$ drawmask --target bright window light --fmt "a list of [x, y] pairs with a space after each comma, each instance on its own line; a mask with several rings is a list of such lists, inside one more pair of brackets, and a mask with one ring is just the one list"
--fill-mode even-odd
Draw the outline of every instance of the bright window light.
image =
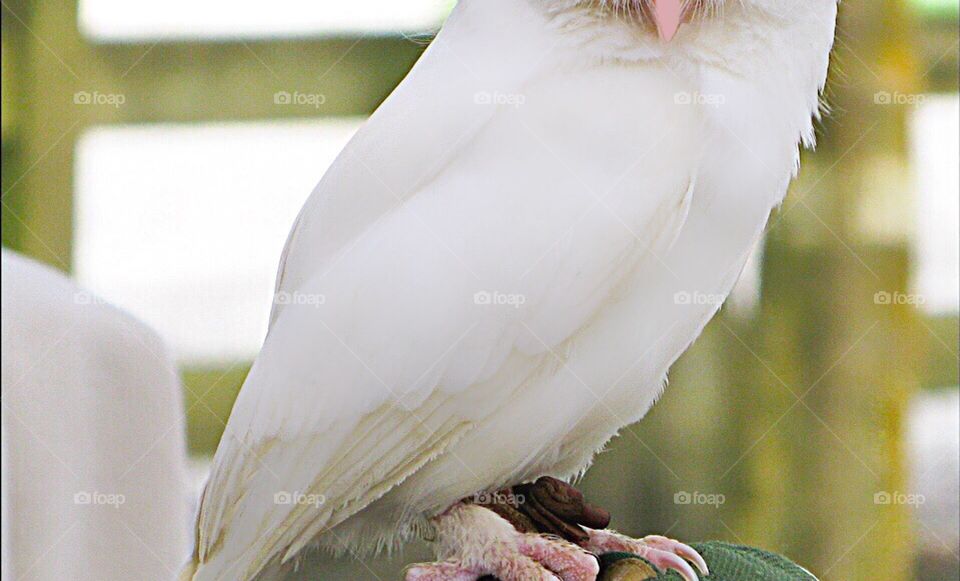
[[960, 1], [956, 0], [912, 0], [912, 4], [921, 10], [933, 14], [948, 16], [952, 14], [956, 14], [960, 9]]
[[339, 121], [210, 125], [97, 128], [86, 133], [78, 144], [75, 251], [76, 276], [83, 285], [149, 323], [169, 342], [181, 362], [200, 363], [250, 359], [258, 352], [265, 333], [279, 256], [297, 212], [324, 172], [362, 121], [358, 118]]
[[960, 131], [960, 95], [926, 95], [917, 108], [912, 119], [911, 135], [913, 163], [918, 191], [917, 202], [918, 215], [916, 265], [914, 269], [914, 289], [925, 299], [924, 308], [932, 314], [957, 313], [960, 300], [960, 198], [960, 177], [957, 172], [957, 160], [960, 155], [960, 146], [957, 136]]
[[96, 41], [117, 42], [163, 40], [226, 40], [238, 38], [295, 37], [358, 33], [389, 34], [423, 33], [436, 28], [450, 9], [453, 0], [280, 0], [272, 2], [253, 0], [168, 0], [161, 2], [142, 2], [127, 0], [79, 0], [79, 21], [81, 32]]

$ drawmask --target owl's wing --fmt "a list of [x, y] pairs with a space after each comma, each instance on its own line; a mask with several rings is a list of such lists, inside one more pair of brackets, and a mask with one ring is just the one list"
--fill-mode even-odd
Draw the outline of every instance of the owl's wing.
[[[433, 180], [471, 143], [478, 132], [494, 118], [499, 108], [485, 102], [498, 94], [509, 94], [533, 78], [552, 48], [546, 39], [525, 34], [529, 19], [542, 18], [527, 7], [496, 0], [481, 11], [476, 3], [461, 3], [403, 82], [375, 112], [336, 159], [298, 215], [281, 256], [275, 290], [288, 293], [300, 286], [313, 274], [329, 268], [366, 229]], [[496, 38], [479, 39], [474, 30], [497, 30], [503, 33]], [[285, 305], [275, 303], [270, 319], [272, 325]]]

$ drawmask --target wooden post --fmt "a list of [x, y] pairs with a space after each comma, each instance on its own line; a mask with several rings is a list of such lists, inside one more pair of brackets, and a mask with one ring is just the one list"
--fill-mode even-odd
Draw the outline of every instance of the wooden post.
[[904, 448], [904, 419], [909, 397], [917, 386], [920, 368], [918, 317], [908, 286], [911, 192], [905, 145], [907, 110], [916, 99], [915, 66], [908, 41], [910, 20], [904, 0], [843, 3], [830, 99], [834, 112], [822, 133], [820, 148], [773, 223], [766, 252], [758, 359], [758, 382], [767, 386], [761, 414], [754, 419], [749, 477], [757, 494], [742, 522], [748, 542], [778, 548], [826, 580], [905, 580], [912, 577], [912, 535]]

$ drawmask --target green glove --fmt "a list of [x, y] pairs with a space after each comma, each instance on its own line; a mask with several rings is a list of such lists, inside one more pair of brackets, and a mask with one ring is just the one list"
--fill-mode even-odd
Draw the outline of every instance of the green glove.
[[[701, 579], [706, 581], [815, 581], [815, 577], [802, 568], [783, 557], [755, 548], [718, 542], [709, 542], [692, 545], [706, 561], [710, 569], [710, 575]], [[601, 581], [682, 581], [680, 575], [673, 571], [666, 573], [659, 573], [648, 563], [635, 555], [624, 553], [610, 553], [601, 558]]]

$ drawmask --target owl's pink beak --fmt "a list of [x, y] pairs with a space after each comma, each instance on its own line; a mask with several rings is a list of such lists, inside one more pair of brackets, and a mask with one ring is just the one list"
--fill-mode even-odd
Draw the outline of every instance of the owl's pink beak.
[[653, 0], [654, 12], [653, 16], [661, 39], [666, 42], [671, 41], [676, 34], [681, 24], [683, 13], [683, 0]]

